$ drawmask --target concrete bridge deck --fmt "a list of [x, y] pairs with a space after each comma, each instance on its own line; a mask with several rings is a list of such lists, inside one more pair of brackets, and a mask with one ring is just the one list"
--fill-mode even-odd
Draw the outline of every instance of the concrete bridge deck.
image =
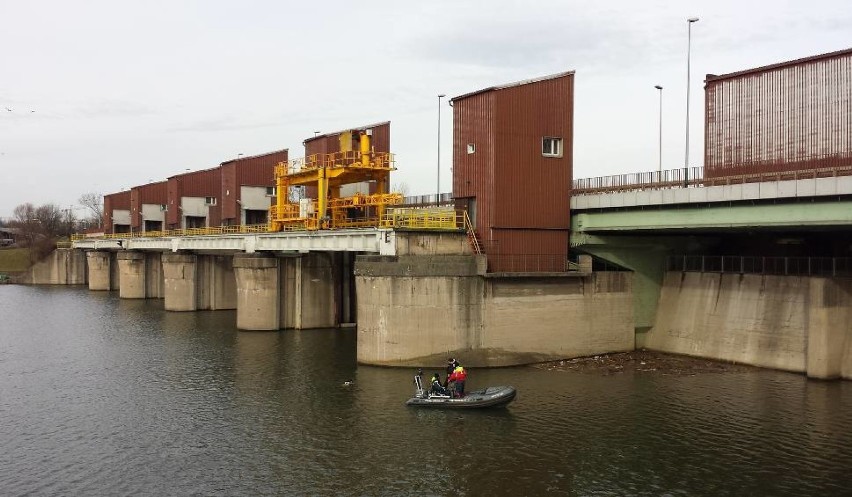
[[385, 255], [394, 255], [397, 251], [397, 237], [395, 229], [367, 228], [314, 231], [298, 231], [263, 233], [244, 233], [211, 235], [148, 237], [129, 233], [125, 236], [113, 235], [109, 238], [95, 238], [75, 240], [71, 246], [76, 249], [91, 250], [131, 250], [173, 252], [185, 251], [234, 253], [241, 252], [252, 254], [257, 252], [298, 253], [310, 251], [337, 252], [358, 252]]

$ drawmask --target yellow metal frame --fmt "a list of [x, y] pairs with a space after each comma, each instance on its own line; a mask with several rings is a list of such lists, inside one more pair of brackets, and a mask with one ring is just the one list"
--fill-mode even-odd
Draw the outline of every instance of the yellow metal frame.
[[[277, 197], [276, 204], [270, 208], [268, 227], [270, 231], [278, 231], [297, 224], [309, 230], [348, 227], [377, 226], [384, 215], [386, 207], [402, 203], [402, 195], [389, 193], [390, 172], [395, 170], [393, 154], [386, 152], [374, 152], [371, 145], [371, 134], [366, 131], [347, 131], [340, 135], [340, 153], [318, 154], [276, 165], [275, 172]], [[317, 198], [312, 202], [313, 214], [301, 217], [299, 204], [289, 202], [288, 194], [290, 186], [316, 186]], [[375, 181], [377, 193], [370, 195], [356, 195], [352, 197], [340, 197], [341, 186], [364, 181]], [[362, 209], [365, 214], [351, 220], [346, 212], [353, 208]], [[353, 137], [357, 132], [358, 150], [353, 150]]]

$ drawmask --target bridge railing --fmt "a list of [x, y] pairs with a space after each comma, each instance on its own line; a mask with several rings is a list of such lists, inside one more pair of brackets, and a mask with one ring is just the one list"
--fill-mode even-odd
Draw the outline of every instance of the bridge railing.
[[736, 184], [811, 179], [852, 175], [852, 163], [842, 166], [793, 171], [771, 172], [705, 177], [704, 167], [682, 168], [669, 170], [629, 173], [616, 175], [577, 179], [572, 182], [572, 195], [579, 195], [644, 190], [653, 190], [690, 187], [703, 187]]
[[701, 184], [703, 180], [704, 167], [692, 167], [688, 169], [683, 168], [658, 171], [638, 172], [578, 179], [573, 180], [572, 195], [649, 189], [682, 188], [691, 185]]
[[745, 274], [758, 274], [804, 276], [852, 276], [852, 258], [844, 257], [839, 258], [825, 257], [777, 257], [684, 255], [667, 257], [666, 266], [667, 271], [732, 273]]

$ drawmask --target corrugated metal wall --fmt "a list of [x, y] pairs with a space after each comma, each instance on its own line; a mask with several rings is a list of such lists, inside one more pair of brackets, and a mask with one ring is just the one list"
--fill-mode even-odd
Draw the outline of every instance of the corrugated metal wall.
[[[573, 74], [562, 77], [496, 91], [496, 133], [495, 192], [500, 200], [494, 220], [495, 226], [504, 227], [568, 228], [569, 224], [570, 191], [572, 176]], [[562, 138], [562, 157], [547, 157], [542, 154], [542, 141], [544, 137]]]
[[[573, 72], [557, 76], [491, 89], [453, 99], [454, 138], [453, 143], [453, 193], [458, 205], [466, 204], [475, 217], [476, 231], [489, 261], [489, 270], [495, 272], [542, 271], [564, 271], [570, 225], [570, 192], [573, 159]], [[562, 138], [562, 157], [547, 157], [542, 154], [543, 137]], [[475, 199], [475, 209], [470, 209], [471, 199]], [[469, 153], [469, 144], [474, 146], [474, 153]]]
[[131, 224], [134, 229], [140, 227], [142, 223], [140, 214], [143, 204], [167, 204], [168, 200], [168, 190], [166, 181], [151, 183], [130, 188], [130, 202]]
[[[494, 196], [495, 139], [494, 92], [484, 92], [453, 102], [453, 196], [457, 198], [475, 199], [476, 205], [472, 220], [481, 238], [490, 239], [490, 229], [494, 215], [496, 200]], [[474, 146], [474, 152], [469, 154], [467, 148], [469, 144]]]
[[288, 160], [288, 149], [263, 154], [229, 161], [221, 163], [221, 190], [219, 203], [224, 224], [239, 224], [240, 216], [240, 210], [237, 201], [241, 199], [241, 186], [256, 186], [271, 187], [275, 186], [274, 168], [277, 164]]
[[852, 165], [852, 49], [720, 76], [708, 75], [706, 83], [705, 120], [705, 176], [709, 178], [722, 176], [807, 170]]
[[126, 191], [104, 195], [103, 225], [106, 233], [111, 233], [113, 224], [112, 218], [113, 210], [130, 210], [131, 196], [131, 191]]

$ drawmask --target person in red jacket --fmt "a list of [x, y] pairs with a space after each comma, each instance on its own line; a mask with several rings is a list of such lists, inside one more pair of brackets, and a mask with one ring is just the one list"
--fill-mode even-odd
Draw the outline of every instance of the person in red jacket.
[[459, 364], [458, 364], [452, 373], [449, 378], [449, 382], [453, 384], [455, 392], [455, 397], [460, 398], [464, 396], [464, 389], [466, 378], [466, 373], [463, 367]]

